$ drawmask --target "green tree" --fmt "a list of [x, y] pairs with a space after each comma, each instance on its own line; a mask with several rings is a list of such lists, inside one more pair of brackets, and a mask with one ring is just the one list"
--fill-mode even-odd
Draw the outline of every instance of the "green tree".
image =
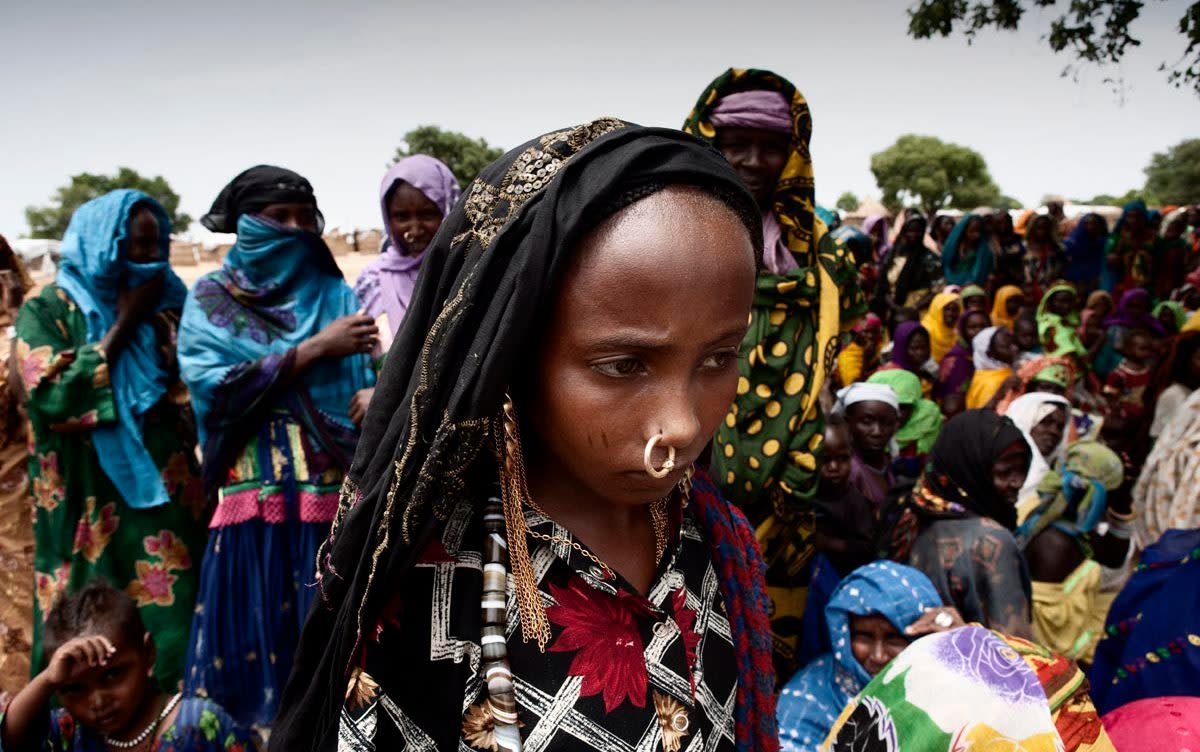
[[192, 220], [190, 216], [177, 210], [180, 198], [162, 176], [147, 178], [131, 168], [120, 167], [114, 175], [83, 173], [72, 176], [68, 184], [59, 188], [49, 204], [43, 207], [27, 207], [25, 212], [32, 238], [61, 239], [75, 210], [84, 203], [116, 189], [128, 188], [141, 190], [154, 198], [162, 204], [172, 222], [172, 233], [185, 232]]
[[[1140, 40], [1130, 35], [1130, 28], [1141, 13], [1146, 0], [1071, 0], [1051, 21], [1044, 38], [1055, 53], [1067, 53], [1072, 60], [1063, 71], [1063, 75], [1073, 75], [1084, 65], [1113, 65], [1120, 62], [1129, 48], [1140, 46]], [[909, 11], [909, 35], [916, 39], [948, 36], [960, 30], [970, 43], [979, 31], [989, 28], [1012, 31], [1018, 28], [1027, 10], [1040, 10], [1057, 5], [1056, 0], [920, 0]], [[1200, 0], [1189, 3], [1175, 28], [1183, 38], [1184, 51], [1174, 64], [1160, 64], [1160, 71], [1168, 71], [1168, 82], [1177, 87], [1187, 86], [1200, 96]]]
[[396, 150], [394, 161], [416, 154], [425, 154], [439, 159], [449, 167], [464, 188], [473, 180], [483, 168], [503, 155], [504, 150], [490, 145], [483, 138], [473, 139], [459, 132], [445, 130], [435, 125], [422, 125], [406, 133], [403, 138], [404, 144]]
[[1183, 204], [1200, 203], [1200, 139], [1190, 139], [1177, 144], [1163, 153], [1155, 153], [1145, 171], [1147, 178], [1145, 192], [1164, 204]]
[[1002, 201], [1002, 194], [990, 175], [983, 156], [968, 147], [944, 142], [935, 137], [908, 134], [900, 137], [893, 146], [872, 156], [871, 169], [882, 192], [884, 205], [894, 212], [904, 205], [917, 205], [928, 215], [947, 207], [968, 210], [981, 205], [996, 206]]
[[1119, 196], [1108, 194], [1100, 194], [1095, 196], [1090, 199], [1078, 202], [1076, 203], [1081, 203], [1099, 206], [1108, 206], [1121, 207], [1130, 201], [1139, 200], [1146, 200], [1146, 196], [1144, 192], [1138, 189], [1131, 189], [1124, 194]]
[[835, 206], [839, 209], [846, 212], [853, 212], [857, 210], [861, 203], [858, 197], [853, 192], [847, 191], [841, 194], [837, 200]]

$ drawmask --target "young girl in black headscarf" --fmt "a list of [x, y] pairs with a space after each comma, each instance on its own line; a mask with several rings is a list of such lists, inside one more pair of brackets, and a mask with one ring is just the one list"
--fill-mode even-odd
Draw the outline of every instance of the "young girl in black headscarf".
[[1031, 582], [1028, 570], [1012, 532], [1017, 526], [1016, 497], [1024, 481], [1032, 455], [1020, 430], [1009, 419], [989, 410], [975, 409], [960, 413], [945, 424], [930, 453], [928, 464], [914, 491], [901, 504], [892, 539], [892, 557], [924, 572], [932, 581], [947, 604], [955, 606], [967, 622], [978, 622], [1004, 633], [1028, 639], [1032, 637], [1031, 608]]
[[375, 393], [331, 538], [319, 558], [322, 598], [310, 614], [271, 747], [285, 750], [338, 749], [520, 749], [523, 741], [540, 748], [611, 750], [647, 744], [674, 751], [701, 740], [715, 749], [772, 749], [777, 743], [763, 567], [750, 527], [703, 473], [691, 474], [733, 398], [737, 383], [737, 349], [746, 330], [761, 236], [757, 207], [718, 152], [677, 131], [644, 128], [609, 119], [545, 135], [517, 148], [482, 173], [448, 217], [428, 252], [420, 281]]

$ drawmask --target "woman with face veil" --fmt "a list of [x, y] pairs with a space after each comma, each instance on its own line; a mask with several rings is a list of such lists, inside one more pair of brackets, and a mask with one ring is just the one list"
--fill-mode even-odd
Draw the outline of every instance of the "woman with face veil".
[[[705, 475], [691, 472], [736, 391], [738, 346], [746, 330], [760, 229], [753, 203], [719, 154], [682, 133], [605, 119], [542, 136], [508, 153], [472, 183], [431, 246], [408, 315], [387, 358], [328, 545], [319, 553], [319, 598], [309, 618], [271, 742], [279, 750], [339, 749], [520, 749], [523, 740], [557, 749], [614, 749], [652, 738], [656, 747], [676, 751], [700, 737], [718, 749], [774, 749], [777, 743], [763, 567], [745, 517], [721, 499]], [[668, 254], [681, 273], [662, 275]]]

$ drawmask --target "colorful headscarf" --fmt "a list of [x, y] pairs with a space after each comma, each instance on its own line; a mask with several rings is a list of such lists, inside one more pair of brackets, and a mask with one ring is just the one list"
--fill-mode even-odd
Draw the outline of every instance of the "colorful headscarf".
[[1016, 315], [1009, 315], [1007, 311], [1007, 303], [1012, 297], [1024, 294], [1020, 287], [1013, 285], [1007, 285], [1002, 287], [997, 291], [991, 312], [992, 323], [997, 326], [1003, 326], [1011, 330], [1015, 327]]
[[915, 321], [907, 321], [898, 325], [894, 332], [891, 360], [895, 365], [919, 375], [925, 364], [911, 362], [908, 356], [908, 348], [911, 338], [919, 333], [925, 333], [928, 337], [928, 332], [923, 325]]
[[1097, 440], [1082, 440], [1070, 445], [1065, 451], [1059, 468], [1046, 473], [1038, 484], [1036, 497], [1024, 499], [1018, 506], [1019, 526], [1014, 534], [1022, 548], [1041, 531], [1051, 526], [1075, 538], [1090, 533], [1102, 519], [1107, 507], [1107, 494], [1117, 489], [1124, 481], [1124, 465], [1119, 455]]
[[1175, 327], [1175, 333], [1180, 332], [1188, 320], [1189, 314], [1180, 302], [1171, 300], [1166, 300], [1158, 303], [1154, 308], [1151, 315], [1158, 321], [1160, 315], [1164, 310], [1170, 311], [1174, 319]]
[[892, 388], [900, 405], [908, 405], [912, 407], [912, 411], [908, 419], [896, 432], [894, 439], [902, 450], [907, 446], [915, 444], [918, 453], [924, 455], [930, 451], [941, 429], [944, 419], [939, 407], [933, 401], [922, 398], [921, 385], [918, 376], [906, 370], [892, 369], [875, 373], [867, 380], [867, 384], [877, 384], [886, 385]]
[[381, 255], [365, 267], [355, 284], [355, 291], [365, 311], [374, 317], [385, 314], [392, 334], [398, 331], [411, 299], [424, 254], [407, 255], [403, 239], [392, 236], [387, 204], [389, 195], [402, 182], [411, 185], [437, 206], [444, 219], [460, 196], [459, 186], [451, 170], [441, 161], [427, 155], [414, 155], [400, 160], [386, 172], [381, 182], [379, 193], [384, 227], [388, 237]]
[[[1018, 497], [1022, 500], [1035, 493], [1043, 477], [1050, 472], [1053, 465], [1061, 461], [1065, 453], [1070, 415], [1070, 403], [1065, 397], [1045, 392], [1031, 392], [1020, 396], [1011, 403], [1003, 413], [1006, 417], [1010, 418], [1022, 433], [1031, 451], [1031, 462]], [[1049, 457], [1044, 457], [1038, 448], [1031, 434], [1033, 428], [1060, 407], [1065, 411], [1062, 438]]]
[[945, 308], [954, 303], [961, 303], [959, 292], [943, 291], [934, 297], [929, 308], [920, 321], [930, 336], [931, 355], [933, 360], [940, 363], [945, 354], [954, 346], [957, 336], [953, 325], [946, 325], [943, 315]]
[[[960, 285], [985, 283], [992, 269], [994, 258], [988, 239], [985, 218], [974, 215], [968, 215], [960, 219], [946, 240], [942, 248], [942, 265], [945, 278], [948, 284]], [[973, 221], [981, 226], [980, 237], [975, 249], [965, 248], [965, 234], [968, 227]]]
[[1027, 230], [1028, 224], [1037, 214], [1036, 210], [1032, 209], [1024, 209], [1019, 214], [1014, 224], [1014, 232], [1019, 236], [1024, 237]]
[[1073, 299], [1077, 294], [1072, 284], [1060, 283], [1052, 286], [1046, 291], [1038, 305], [1036, 316], [1039, 337], [1046, 355], [1052, 356], [1075, 355], [1081, 358], [1086, 358], [1088, 354], [1087, 348], [1083, 345], [1078, 332], [1080, 321], [1078, 314], [1073, 310], [1065, 316], [1060, 316], [1049, 309], [1049, 302], [1052, 296], [1061, 292], [1070, 293]]
[[890, 223], [887, 215], [873, 215], [866, 218], [862, 226], [862, 231], [875, 241], [875, 262], [881, 261], [890, 249]]
[[851, 649], [850, 616], [880, 615], [887, 619], [901, 634], [928, 609], [943, 605], [941, 597], [927, 577], [920, 570], [888, 561], [877, 561], [852, 571], [835, 589], [825, 610], [825, 619], [834, 648], [791, 678], [781, 692], [777, 709], [781, 742], [784, 750], [813, 750], [825, 738], [848, 702], [871, 681], [871, 677], [855, 658]]
[[1001, 749], [1028, 752], [1061, 752], [1063, 743], [1054, 721], [1045, 689], [1027, 662], [996, 634], [976, 625], [927, 636], [913, 643], [868, 684], [855, 701], [846, 707], [822, 749], [838, 752], [857, 752], [861, 750], [886, 750], [890, 752], [928, 752], [932, 750]]
[[967, 300], [973, 298], [978, 297], [986, 299], [986, 291], [980, 286], [972, 284], [964, 286], [959, 294], [965, 309]]
[[[793, 502], [808, 504], [816, 494], [816, 451], [823, 440], [823, 422], [817, 397], [834, 362], [840, 328], [865, 313], [865, 303], [857, 283], [857, 269], [830, 246], [822, 244], [826, 226], [816, 218], [813, 168], [809, 147], [813, 119], [805, 99], [792, 83], [771, 71], [730, 69], [715, 79], [701, 95], [682, 129], [711, 143], [717, 134], [711, 114], [719, 102], [732, 94], [751, 91], [775, 92], [788, 102], [792, 136], [791, 151], [779, 179], [770, 216], [780, 226], [782, 239], [796, 268], [781, 274], [760, 271], [749, 330], [743, 343], [738, 394], [728, 419], [720, 427], [716, 438], [715, 477], [732, 499], [743, 504], [754, 523], [759, 523], [770, 510], [761, 491], [772, 482]], [[725, 447], [732, 447], [732, 456], [727, 457]]]
[[[164, 280], [163, 293], [154, 311], [182, 309], [187, 288], [170, 267], [169, 254], [171, 223], [162, 205], [142, 191], [121, 188], [81, 205], [72, 216], [60, 249], [61, 261], [55, 282], [79, 308], [86, 320], [88, 342], [100, 342], [117, 319], [120, 284], [133, 288], [161, 275]], [[165, 395], [168, 385], [167, 365], [159, 350], [153, 324], [148, 320], [141, 322], [108, 370], [118, 420], [95, 427], [90, 434], [101, 467], [128, 505], [137, 509], [159, 506], [171, 500], [160, 473], [144, 442], [143, 429], [144, 415]], [[143, 205], [158, 219], [160, 261], [137, 264], [127, 258], [125, 249], [131, 212]]]
[[738, 127], [759, 129], [792, 135], [791, 102], [778, 90], [754, 89], [727, 94], [721, 97], [712, 108], [708, 119], [715, 128], [726, 127]]
[[[1149, 311], [1151, 304], [1151, 297], [1149, 292], [1141, 288], [1134, 288], [1123, 293], [1117, 305], [1116, 311], [1103, 321], [1105, 326], [1144, 329], [1156, 335], [1164, 335], [1165, 331], [1161, 324]], [[1136, 301], [1142, 302], [1147, 310], [1145, 314], [1135, 315], [1129, 312], [1128, 307]]]
[[[214, 487], [240, 451], [246, 429], [238, 416], [227, 415], [218, 401], [218, 388], [250, 364], [271, 356], [282, 358], [338, 318], [358, 312], [360, 303], [342, 277], [325, 242], [314, 232], [289, 228], [254, 214], [243, 214], [238, 221], [237, 241], [226, 255], [223, 267], [202, 277], [188, 294], [179, 332], [179, 358], [181, 374], [190, 391], [202, 445], [206, 486]], [[354, 393], [375, 383], [370, 357], [362, 353], [315, 363], [296, 377], [292, 390], [297, 397], [290, 410], [302, 424], [309, 424], [314, 439], [326, 438], [321, 447], [344, 466], [348, 464], [358, 433], [347, 411]]]

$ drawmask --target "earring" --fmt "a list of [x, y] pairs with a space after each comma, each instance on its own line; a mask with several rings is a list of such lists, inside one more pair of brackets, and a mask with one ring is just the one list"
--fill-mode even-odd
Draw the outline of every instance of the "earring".
[[530, 497], [526, 481], [516, 409], [510, 396], [506, 394], [497, 437], [497, 450], [500, 456], [500, 475], [503, 506], [507, 531], [509, 560], [517, 602], [523, 640], [527, 642], [534, 638], [537, 642], [540, 650], [543, 654], [551, 635], [549, 622], [537, 588], [537, 582], [528, 549], [527, 539], [529, 531], [524, 518], [524, 504]]
[[677, 484], [677, 488], [680, 493], [683, 508], [686, 508], [689, 502], [692, 490], [695, 468], [694, 464], [688, 466], [684, 473], [684, 475]]

